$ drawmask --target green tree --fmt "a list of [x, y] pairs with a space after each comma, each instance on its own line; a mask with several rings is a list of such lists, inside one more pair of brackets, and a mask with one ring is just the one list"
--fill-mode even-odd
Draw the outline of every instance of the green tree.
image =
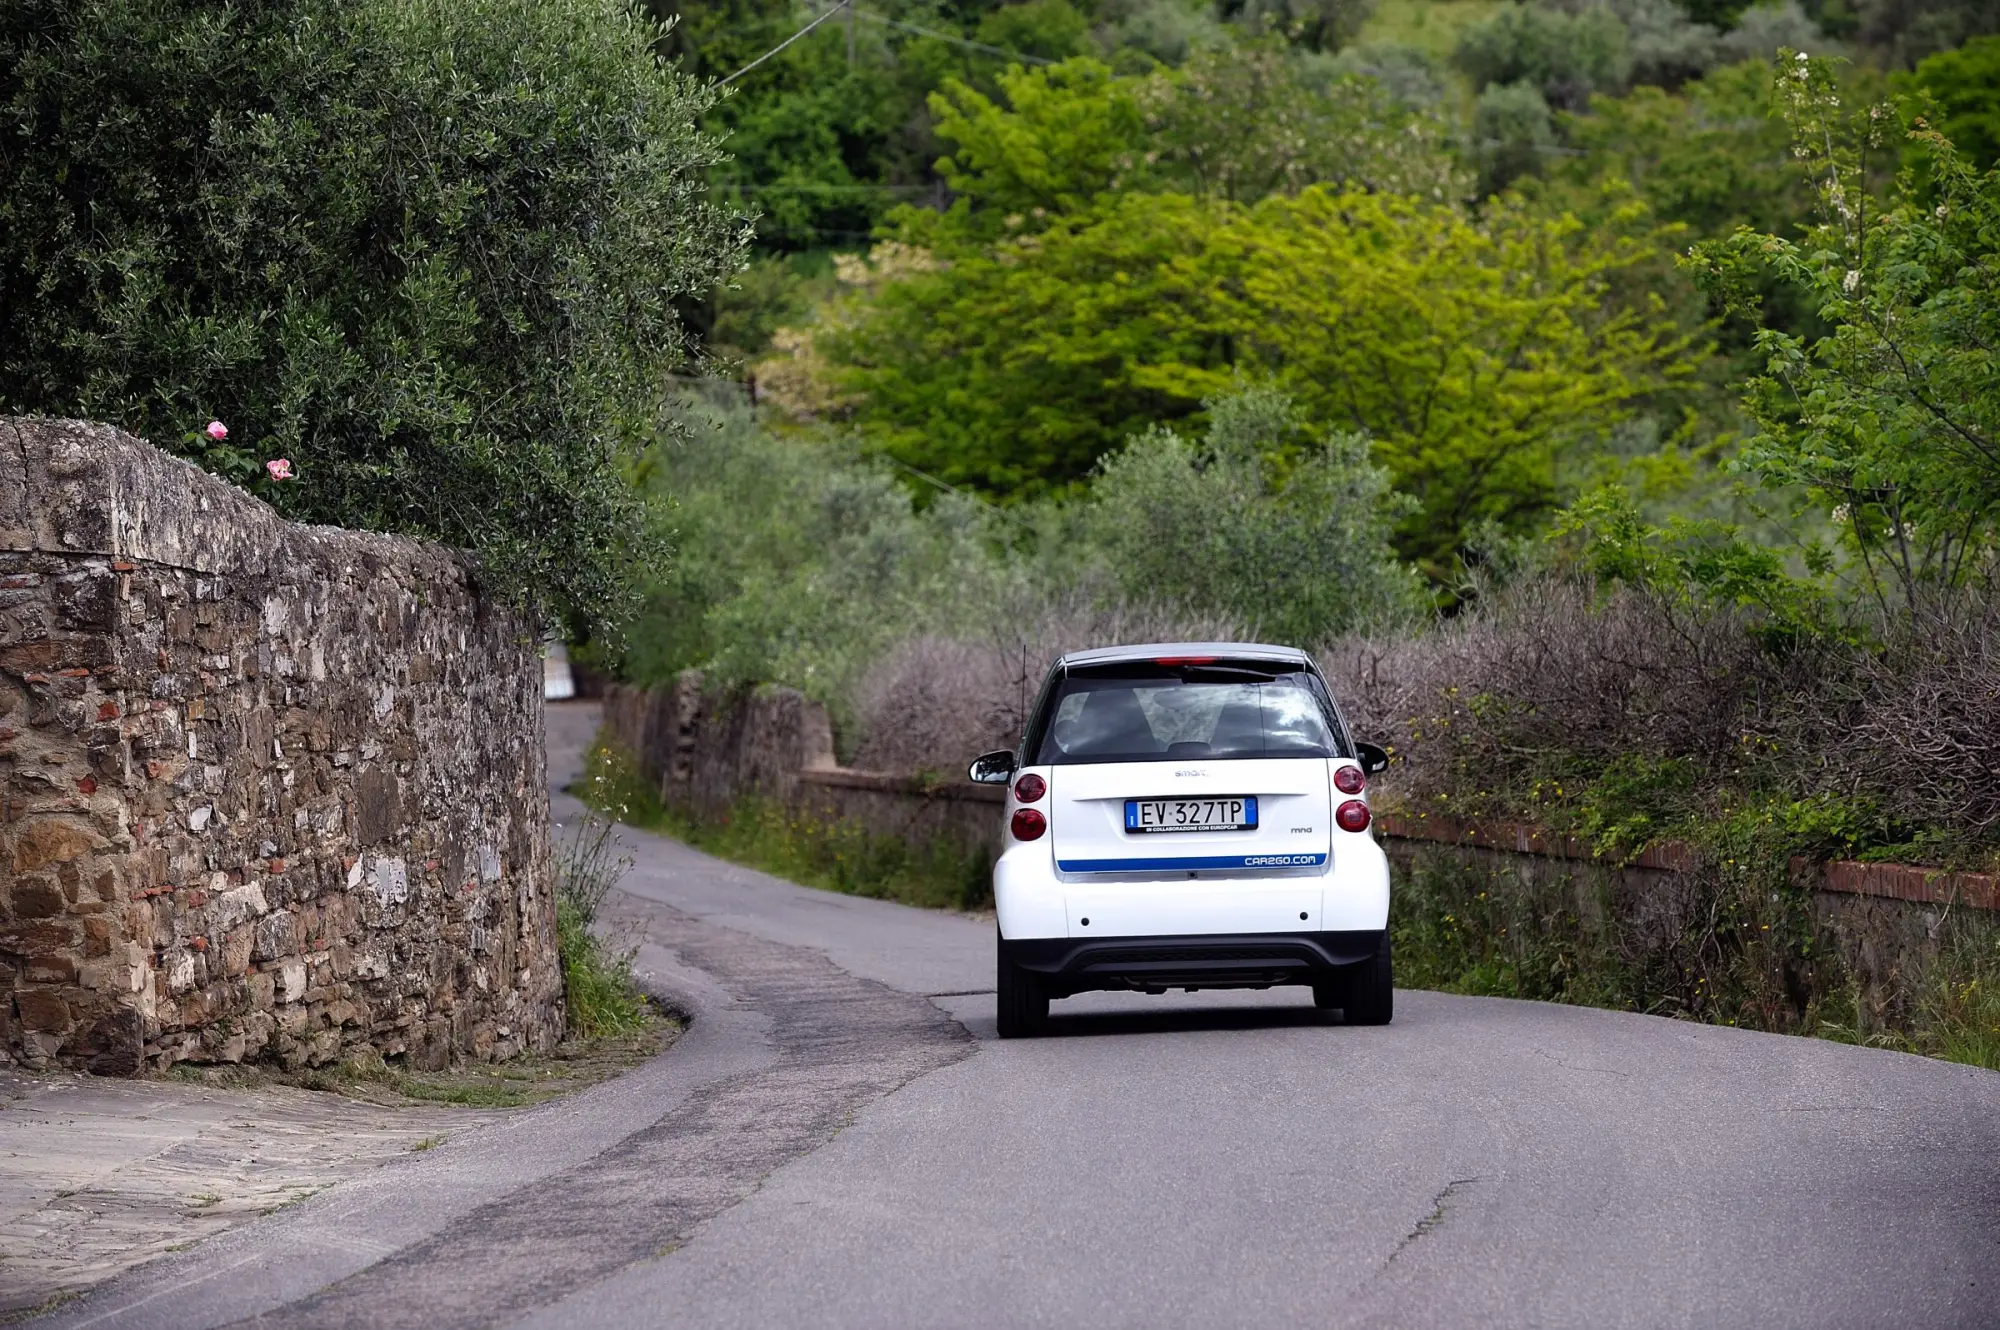
[[1811, 339], [1768, 327], [1758, 337], [1767, 365], [1745, 399], [1762, 432], [1745, 447], [1740, 465], [1765, 483], [1830, 511], [1843, 541], [1886, 611], [1894, 598], [1906, 605], [1990, 567], [2000, 521], [2000, 261], [2000, 170], [1980, 174], [1934, 129], [1917, 119], [1907, 134], [1927, 155], [1934, 198], [1905, 194], [1886, 210], [1875, 208], [1866, 188], [1870, 170], [1898, 153], [1904, 122], [1892, 105], [1845, 109], [1830, 63], [1801, 55], [1780, 61], [1780, 100], [1819, 200], [1820, 222], [1803, 242], [1745, 230], [1697, 249], [1691, 261], [1720, 299], [1740, 302], [1749, 283], [1768, 271], [1808, 292], [1829, 332]]
[[1202, 295], [1185, 289], [1229, 211], [1228, 205], [1173, 195], [1107, 194], [1090, 211], [1057, 216], [1038, 232], [955, 249], [821, 313], [819, 325], [835, 385], [853, 404], [854, 418], [896, 458], [950, 482], [1018, 498], [1081, 483], [1101, 454], [1149, 424], [1187, 414], [1227, 383], [1230, 354], [1225, 330], [1211, 325]]
[[[191, 0], [20, 0], [0, 23], [0, 105], [11, 128], [0, 148], [0, 406], [109, 420], [249, 482], [294, 518], [410, 532], [477, 550], [499, 581], [583, 620], [618, 614], [648, 527], [626, 476], [633, 428], [650, 424], [661, 374], [690, 350], [672, 302], [707, 291], [736, 263], [739, 224], [704, 200], [703, 179], [720, 150], [695, 124], [708, 95], [652, 55], [655, 32], [614, 0], [341, 0], [217, 5]], [[256, 461], [284, 455], [299, 478], [263, 484]], [[232, 430], [221, 448], [192, 433], [213, 416]]]
[[1574, 15], [1536, 5], [1509, 2], [1487, 20], [1463, 32], [1453, 58], [1478, 88], [1526, 81], [1537, 87], [1552, 106], [1580, 109], [1594, 91], [1611, 91], [1623, 84], [1632, 66], [1626, 25], [1608, 9], [1594, 5]]
[[660, 449], [645, 481], [659, 501], [672, 504], [681, 552], [671, 565], [653, 570], [647, 582], [646, 612], [633, 624], [622, 663], [625, 676], [646, 684], [666, 684], [682, 668], [701, 667], [716, 684], [784, 681], [828, 704], [849, 734], [855, 680], [897, 640], [927, 633], [973, 632], [1016, 581], [1016, 569], [993, 550], [989, 515], [972, 502], [950, 496], [919, 511], [889, 468], [835, 437], [780, 437], [760, 428], [745, 404], [732, 398], [676, 401], [674, 444]]
[[1225, 15], [1255, 32], [1273, 32], [1314, 52], [1334, 52], [1353, 40], [1375, 9], [1375, 0], [1223, 0], [1219, 7]]
[[1501, 199], [1478, 219], [1395, 196], [1340, 194], [1314, 189], [1292, 199], [1269, 199], [1216, 239], [1211, 258], [1217, 323], [1229, 331], [1240, 363], [1271, 372], [1316, 422], [1368, 432], [1397, 486], [1420, 504], [1399, 530], [1399, 549], [1434, 577], [1445, 578], [1475, 532], [1490, 526], [1519, 531], [1561, 502], [1564, 472], [1606, 443], [1608, 431], [1638, 402], [1689, 372], [1689, 344], [1656, 295], [1628, 305], [1606, 299], [1619, 275], [1656, 258], [1649, 218], [1638, 204], [1590, 229], [1572, 218], [1550, 218], [1514, 199]]
[[1377, 78], [1342, 73], [1331, 61], [1308, 58], [1267, 39], [1195, 54], [1180, 69], [1157, 72], [1145, 81], [1140, 94], [1146, 132], [1136, 155], [1150, 166], [1143, 179], [1148, 186], [1250, 203], [1274, 193], [1294, 193], [1312, 184], [1412, 195], [1441, 202], [1463, 198], [1468, 187], [1450, 149], [1455, 127], [1434, 109], [1406, 106]]
[[1475, 156], [1479, 166], [1479, 188], [1482, 195], [1495, 195], [1523, 177], [1540, 174], [1546, 159], [1557, 152], [1553, 122], [1548, 104], [1534, 83], [1525, 80], [1513, 83], [1490, 85], [1480, 93], [1474, 108], [1473, 135]]
[[1289, 399], [1271, 388], [1248, 388], [1205, 403], [1210, 423], [1198, 444], [1167, 427], [1154, 427], [1104, 459], [1084, 511], [1084, 531], [1126, 599], [1245, 619], [1260, 637], [1305, 645], [1409, 612], [1419, 601], [1416, 577], [1394, 557], [1390, 532], [1410, 501], [1391, 492], [1388, 474], [1371, 461], [1366, 435], [1337, 432], [1301, 445], [1301, 425]]
[[1062, 217], [1043, 231], [956, 253], [875, 290], [826, 341], [836, 381], [852, 396], [855, 418], [901, 460], [949, 480], [1017, 496], [1081, 481], [1097, 458], [1151, 422], [1173, 421], [1228, 390], [1238, 370], [1274, 377], [1318, 426], [1368, 432], [1393, 479], [1422, 504], [1398, 531], [1402, 553], [1442, 577], [1473, 531], [1491, 522], [1518, 529], [1560, 501], [1563, 472], [1606, 446], [1607, 431], [1636, 404], [1686, 371], [1686, 344], [1656, 298], [1623, 308], [1605, 297], [1617, 276], [1655, 257], [1643, 207], [1591, 229], [1504, 201], [1476, 222], [1451, 208], [1400, 197], [1312, 188], [1247, 208], [1177, 195], [1109, 195], [1090, 214]]
[[1451, 125], [1434, 111], [1403, 106], [1375, 79], [1340, 73], [1325, 60], [1311, 60], [1273, 40], [1261, 40], [1194, 54], [1182, 68], [1121, 77], [1100, 61], [1081, 57], [1055, 67], [1011, 70], [1000, 77], [997, 99], [953, 79], [931, 98], [939, 136], [955, 146], [937, 165], [941, 176], [963, 202], [953, 210], [961, 231], [990, 239], [1005, 229], [1039, 229], [1045, 219], [1083, 211], [1097, 196], [1119, 191], [1176, 192], [1246, 202], [1320, 183], [1455, 201], [1467, 189], [1450, 151]]
[[1921, 89], [1935, 101], [1940, 116], [1936, 127], [1971, 165], [1980, 170], [2000, 165], [2000, 35], [1975, 38], [1959, 48], [1933, 55], [1919, 63], [1913, 73], [1896, 78], [1897, 90], [1907, 93]]
[[1117, 75], [1101, 61], [1080, 56], [1053, 67], [1011, 69], [999, 77], [999, 101], [960, 80], [949, 80], [930, 98], [938, 135], [954, 144], [954, 150], [935, 164], [942, 179], [964, 202], [954, 210], [962, 217], [973, 211], [989, 214], [982, 230], [1010, 215], [1022, 219], [1080, 211], [1099, 195], [1120, 188], [1143, 157], [1144, 124], [1137, 81]]
[[[1774, 111], [1768, 60], [1725, 65], [1673, 92], [1642, 86], [1621, 97], [1593, 97], [1587, 113], [1561, 116], [1560, 134], [1569, 152], [1553, 157], [1544, 175], [1554, 184], [1572, 186], [1555, 197], [1561, 206], [1580, 206], [1579, 191], [1594, 191], [1607, 176], [1626, 180], [1661, 219], [1684, 224], [1699, 238], [1719, 237], [1742, 225], [1786, 233], [1811, 220], [1812, 198], [1795, 166], [1789, 133]], [[1866, 84], [1848, 88], [1850, 95], [1867, 97]]]

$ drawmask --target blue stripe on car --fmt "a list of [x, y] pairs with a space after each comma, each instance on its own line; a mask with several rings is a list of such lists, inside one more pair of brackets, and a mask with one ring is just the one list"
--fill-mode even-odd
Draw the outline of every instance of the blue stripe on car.
[[1159, 870], [1177, 871], [1211, 869], [1302, 867], [1319, 866], [1327, 861], [1327, 854], [1303, 853], [1190, 857], [1057, 860], [1058, 870], [1066, 872], [1121, 872]]

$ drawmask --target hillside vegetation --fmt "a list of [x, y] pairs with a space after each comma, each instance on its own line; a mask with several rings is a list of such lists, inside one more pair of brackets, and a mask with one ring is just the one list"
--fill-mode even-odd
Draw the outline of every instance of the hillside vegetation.
[[[1452, 962], [1430, 936], [1460, 903], [1424, 915], [1427, 982], [1672, 1011], [1775, 1028], [1864, 1028], [1888, 1018], [1843, 1005], [1788, 865], [1795, 854], [1987, 866], [2000, 846], [2000, 366], [2000, 35], [1986, 6], [1640, 0], [1404, 3], [1035, 0], [986, 8], [862, 8], [852, 39], [836, 21], [743, 78], [710, 115], [736, 157], [716, 177], [763, 217], [749, 269], [692, 316], [709, 332], [709, 381], [673, 409], [694, 442], [657, 454], [645, 481], [675, 512], [682, 557], [652, 588], [622, 669], [643, 682], [699, 665], [716, 681], [797, 684], [832, 707], [843, 754], [873, 767], [954, 772], [977, 750], [1012, 744], [1037, 677], [1055, 651], [1121, 638], [1264, 637], [1318, 649], [1364, 731], [1396, 752], [1384, 798], [1416, 813], [1529, 820], [1585, 837], [1613, 862], [1663, 838], [1693, 844], [1700, 867], [1662, 942], [1588, 974], [1529, 941], [1566, 936], [1559, 918], [1493, 917]], [[799, 26], [804, 10], [748, 6], [686, 16], [667, 45], [695, 67], [726, 74]], [[1932, 1027], [1991, 1042], [1976, 995], [2000, 980], [2000, 946], [1969, 941]]]

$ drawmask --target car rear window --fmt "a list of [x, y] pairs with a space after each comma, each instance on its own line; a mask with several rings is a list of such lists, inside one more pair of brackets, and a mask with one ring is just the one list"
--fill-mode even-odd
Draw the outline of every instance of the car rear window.
[[1036, 765], [1215, 758], [1326, 757], [1342, 755], [1337, 726], [1318, 680], [1306, 671], [1263, 662], [1186, 665], [1148, 662], [1070, 672], [1048, 692], [1029, 738]]

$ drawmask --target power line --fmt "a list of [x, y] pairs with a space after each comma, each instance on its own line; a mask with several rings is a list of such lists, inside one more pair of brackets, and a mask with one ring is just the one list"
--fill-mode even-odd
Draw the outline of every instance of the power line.
[[899, 30], [1010, 60], [1045, 66], [1054, 65], [1057, 61], [980, 42], [960, 36], [923, 27], [861, 9], [855, 0], [840, 0], [833, 7], [818, 16], [783, 42], [718, 82], [715, 87], [726, 86], [779, 53], [837, 13], [847, 9], [850, 17], [848, 47], [850, 69], [853, 63], [854, 51], [851, 20], [858, 16]]
[[908, 32], [994, 55], [1038, 65], [1055, 65], [1056, 61], [975, 41], [958, 36], [929, 29], [857, 8], [857, 16]]
[[855, 0], [839, 0], [833, 7], [817, 17], [786, 40], [717, 83], [717, 87], [726, 86], [782, 51], [838, 12], [852, 5]]

